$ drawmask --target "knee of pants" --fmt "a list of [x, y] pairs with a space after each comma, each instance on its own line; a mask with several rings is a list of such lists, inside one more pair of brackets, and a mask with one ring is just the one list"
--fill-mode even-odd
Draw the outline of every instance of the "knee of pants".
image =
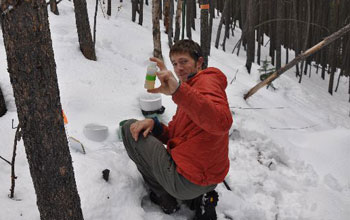
[[134, 119], [130, 119], [126, 122], [125, 122], [121, 129], [122, 129], [122, 135], [125, 139], [127, 137], [130, 132], [130, 125], [138, 120]]

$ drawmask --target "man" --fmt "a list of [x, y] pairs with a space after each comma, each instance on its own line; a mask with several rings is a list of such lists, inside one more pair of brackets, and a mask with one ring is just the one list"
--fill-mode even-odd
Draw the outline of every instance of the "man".
[[[123, 141], [129, 156], [136, 164], [145, 181], [150, 188], [150, 199], [161, 207], [166, 214], [174, 213], [178, 208], [177, 199], [186, 201], [196, 212], [195, 219], [216, 219], [215, 207], [218, 200], [218, 195], [214, 190], [217, 184], [223, 181], [229, 169], [228, 148], [228, 132], [232, 122], [232, 118], [229, 108], [225, 91], [227, 84], [226, 76], [217, 68], [209, 68], [202, 70], [203, 60], [201, 48], [198, 44], [191, 40], [182, 40], [175, 43], [170, 50], [169, 56], [179, 81], [177, 81], [172, 72], [167, 70], [163, 62], [156, 58], [149, 58], [156, 63], [160, 70], [157, 74], [161, 86], [147, 91], [151, 93], [161, 93], [172, 96], [173, 101], [177, 104], [177, 112], [167, 126], [159, 122], [157, 118], [141, 120], [142, 121], [130, 120], [122, 127]], [[166, 150], [163, 144], [167, 145]]]

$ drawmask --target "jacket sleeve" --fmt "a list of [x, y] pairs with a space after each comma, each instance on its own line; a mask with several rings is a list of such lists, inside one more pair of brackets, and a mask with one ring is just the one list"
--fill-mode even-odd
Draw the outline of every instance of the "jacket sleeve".
[[220, 135], [227, 132], [230, 128], [232, 124], [232, 116], [228, 104], [225, 90], [227, 83], [226, 78], [222, 73], [222, 76], [217, 74], [207, 74], [202, 76], [191, 86], [183, 82], [173, 96], [173, 101], [184, 110], [186, 114], [190, 117], [192, 121], [204, 130], [209, 133]]

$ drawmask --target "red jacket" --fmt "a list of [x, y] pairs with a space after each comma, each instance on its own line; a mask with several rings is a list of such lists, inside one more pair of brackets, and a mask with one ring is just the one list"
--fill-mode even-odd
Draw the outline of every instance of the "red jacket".
[[227, 174], [229, 169], [228, 146], [228, 132], [232, 123], [232, 117], [227, 100], [225, 89], [227, 86], [227, 80], [225, 75], [217, 68], [208, 68], [201, 71], [186, 82], [181, 84], [177, 91], [173, 94], [172, 99], [178, 105], [176, 113], [173, 117], [172, 121], [169, 122], [168, 127], [162, 124], [163, 128], [163, 132], [158, 138], [167, 144], [167, 149], [177, 166], [177, 171], [187, 179], [193, 183], [200, 185], [207, 185], [216, 184], [222, 182]]

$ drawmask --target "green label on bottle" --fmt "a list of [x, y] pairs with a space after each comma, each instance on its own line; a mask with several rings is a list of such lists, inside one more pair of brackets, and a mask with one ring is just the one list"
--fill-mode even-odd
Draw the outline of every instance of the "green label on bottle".
[[146, 80], [151, 81], [155, 81], [156, 79], [156, 75], [146, 75]]

